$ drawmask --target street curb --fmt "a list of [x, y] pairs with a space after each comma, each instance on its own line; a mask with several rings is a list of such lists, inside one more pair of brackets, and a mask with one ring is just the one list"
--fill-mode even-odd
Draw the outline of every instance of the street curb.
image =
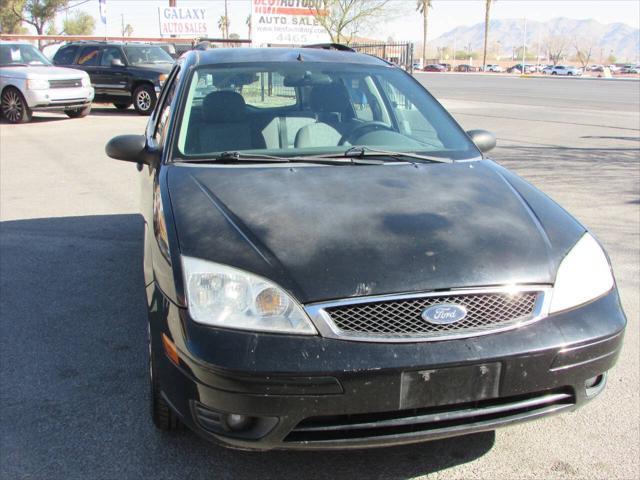
[[418, 74], [433, 75], [460, 75], [473, 76], [492, 77], [513, 78], [536, 79], [561, 80], [582, 80], [593, 81], [597, 80], [610, 81], [620, 81], [624, 82], [633, 81], [640, 81], [640, 76], [623, 78], [617, 77], [605, 78], [607, 77], [575, 76], [541, 75], [528, 75], [501, 73], [466, 72], [430, 72], [414, 71], [414, 75]]

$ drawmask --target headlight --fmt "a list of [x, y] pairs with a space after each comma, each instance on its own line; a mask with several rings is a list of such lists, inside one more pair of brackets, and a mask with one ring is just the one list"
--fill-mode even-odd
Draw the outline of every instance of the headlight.
[[89, 77], [87, 76], [83, 77], [82, 76], [81, 83], [84, 88], [85, 87], [89, 87], [91, 86], [91, 82]]
[[614, 284], [611, 268], [604, 252], [598, 243], [590, 234], [586, 233], [576, 244], [562, 261], [558, 270], [552, 296], [550, 308], [550, 313], [556, 312], [577, 306], [587, 302], [611, 290]]
[[183, 256], [182, 261], [188, 308], [193, 320], [199, 323], [215, 326], [246, 330], [311, 335], [316, 334], [316, 329], [300, 305], [280, 287], [265, 279], [241, 270], [195, 258]]
[[162, 74], [160, 75], [159, 76], [159, 85], [162, 87], [168, 77], [168, 75], [166, 74]]
[[40, 79], [28, 79], [27, 82], [27, 89], [32, 90], [38, 90], [49, 89], [49, 84], [48, 80]]

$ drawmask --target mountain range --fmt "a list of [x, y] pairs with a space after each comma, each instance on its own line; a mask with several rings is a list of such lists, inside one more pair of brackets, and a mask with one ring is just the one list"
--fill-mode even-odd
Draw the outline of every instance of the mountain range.
[[[600, 61], [600, 57], [608, 57], [611, 53], [620, 61], [637, 62], [640, 55], [640, 30], [622, 23], [603, 24], [593, 19], [579, 20], [562, 17], [558, 17], [545, 22], [527, 21], [526, 25], [527, 47], [528, 51], [536, 51], [539, 42], [541, 56], [545, 51], [545, 43], [555, 36], [567, 39], [566, 56], [573, 56], [576, 52], [573, 43], [576, 38], [594, 46], [592, 54], [594, 61]], [[490, 21], [488, 50], [494, 52], [499, 51], [502, 57], [511, 56], [513, 50], [522, 47], [524, 34], [524, 19], [498, 19]], [[472, 51], [482, 51], [484, 36], [484, 21], [471, 26], [459, 26], [429, 42], [431, 47], [444, 47], [453, 48], [455, 42], [457, 50], [467, 50], [470, 44]]]

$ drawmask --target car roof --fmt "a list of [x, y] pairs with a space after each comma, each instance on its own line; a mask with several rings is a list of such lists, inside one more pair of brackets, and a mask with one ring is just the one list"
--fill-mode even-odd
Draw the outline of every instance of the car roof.
[[391, 64], [375, 56], [348, 51], [330, 50], [319, 48], [287, 48], [273, 47], [271, 48], [219, 48], [202, 51], [191, 51], [184, 54], [184, 58], [188, 63], [192, 62], [201, 65], [227, 63], [284, 62], [311, 62], [344, 63], [385, 66], [391, 67]]

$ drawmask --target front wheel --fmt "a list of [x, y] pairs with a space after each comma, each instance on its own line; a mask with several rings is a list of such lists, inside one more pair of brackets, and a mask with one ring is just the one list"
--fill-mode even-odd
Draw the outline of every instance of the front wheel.
[[69, 118], [81, 118], [85, 117], [90, 113], [91, 109], [91, 105], [88, 105], [88, 106], [78, 109], [69, 110], [65, 110], [65, 112]]
[[557, 75], [557, 72], [552, 72], [551, 75]]
[[16, 124], [29, 122], [32, 117], [32, 112], [27, 105], [23, 96], [19, 90], [13, 87], [7, 87], [1, 95], [0, 105], [3, 117], [9, 122]]
[[154, 108], [157, 100], [154, 87], [145, 83], [136, 88], [133, 95], [133, 102], [135, 110], [141, 115], [150, 115]]

